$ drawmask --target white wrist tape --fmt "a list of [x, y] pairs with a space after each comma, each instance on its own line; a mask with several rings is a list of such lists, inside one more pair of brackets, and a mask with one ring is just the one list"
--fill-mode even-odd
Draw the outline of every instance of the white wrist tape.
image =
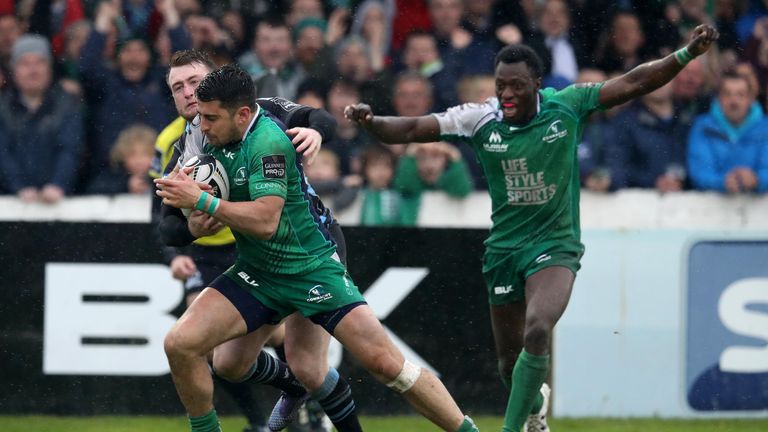
[[400, 393], [403, 393], [409, 390], [417, 381], [421, 373], [421, 368], [405, 359], [401, 372], [393, 381], [386, 384], [389, 387]]

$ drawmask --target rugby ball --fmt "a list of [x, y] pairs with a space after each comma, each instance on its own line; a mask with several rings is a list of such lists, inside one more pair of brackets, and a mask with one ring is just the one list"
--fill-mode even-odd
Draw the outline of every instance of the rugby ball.
[[[212, 156], [207, 154], [201, 154], [190, 157], [184, 164], [183, 168], [193, 167], [192, 171], [187, 175], [195, 181], [199, 183], [205, 183], [212, 187], [214, 196], [226, 200], [229, 198], [229, 185], [228, 176], [222, 164]], [[183, 213], [187, 216], [191, 213], [192, 209], [182, 209]]]

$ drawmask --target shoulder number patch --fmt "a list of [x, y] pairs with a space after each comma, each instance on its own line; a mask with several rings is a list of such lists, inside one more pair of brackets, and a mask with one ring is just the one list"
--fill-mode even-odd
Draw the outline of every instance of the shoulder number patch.
[[278, 179], [279, 178], [286, 178], [286, 163], [284, 155], [271, 155], [262, 157], [262, 167], [264, 178]]

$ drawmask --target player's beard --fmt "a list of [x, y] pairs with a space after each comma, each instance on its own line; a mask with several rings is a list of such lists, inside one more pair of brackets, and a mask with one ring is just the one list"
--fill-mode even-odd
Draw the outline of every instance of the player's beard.
[[237, 128], [234, 122], [232, 122], [228, 129], [222, 134], [218, 136], [213, 136], [212, 139], [210, 134], [207, 135], [209, 140], [214, 146], [219, 147], [223, 147], [240, 142], [242, 135], [240, 131]]

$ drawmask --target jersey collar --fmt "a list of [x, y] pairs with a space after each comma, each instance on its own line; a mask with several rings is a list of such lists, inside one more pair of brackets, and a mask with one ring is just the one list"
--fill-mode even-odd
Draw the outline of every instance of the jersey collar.
[[241, 140], [241, 141], [245, 141], [245, 140], [247, 136], [254, 128], [255, 124], [258, 119], [258, 118], [261, 113], [261, 108], [257, 103], [256, 105], [256, 111], [254, 116], [244, 134]]

